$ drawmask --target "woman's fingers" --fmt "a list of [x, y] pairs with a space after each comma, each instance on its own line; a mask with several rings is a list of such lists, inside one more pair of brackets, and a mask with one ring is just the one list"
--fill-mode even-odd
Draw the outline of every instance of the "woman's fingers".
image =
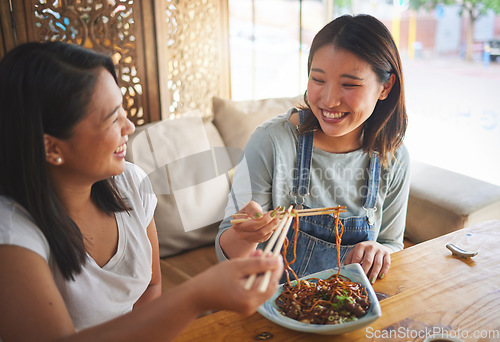
[[382, 245], [374, 241], [365, 241], [357, 244], [348, 254], [344, 262], [346, 264], [357, 263], [361, 264], [362, 268], [372, 284], [379, 278], [383, 278], [387, 273], [390, 267], [390, 255], [388, 250]]
[[243, 222], [233, 224], [233, 228], [236, 232], [241, 240], [245, 240], [251, 243], [261, 243], [267, 241], [279, 224], [279, 219], [274, 215], [272, 211], [264, 214], [262, 212], [262, 207], [257, 203], [252, 201], [239, 211], [240, 214], [246, 214], [250, 219]]

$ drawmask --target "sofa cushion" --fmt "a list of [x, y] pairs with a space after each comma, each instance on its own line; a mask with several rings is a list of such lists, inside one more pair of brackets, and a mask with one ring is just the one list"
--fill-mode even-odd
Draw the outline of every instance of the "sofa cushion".
[[275, 98], [257, 100], [235, 101], [214, 97], [213, 101], [214, 119], [214, 123], [221, 135], [226, 147], [237, 150], [241, 152], [246, 144], [250, 136], [257, 127], [264, 122], [273, 117], [280, 114], [285, 113], [291, 108], [298, 105], [302, 100], [302, 96], [295, 97]]
[[468, 176], [422, 163], [413, 162], [411, 166], [411, 182], [406, 224], [405, 237], [413, 243], [417, 243], [443, 235], [453, 231], [491, 219], [500, 219], [500, 187]]
[[140, 166], [148, 175], [158, 199], [158, 203], [154, 216], [158, 232], [160, 256], [165, 257], [201, 246], [214, 243], [219, 224], [223, 217], [229, 191], [227, 171], [233, 167], [218, 131], [211, 122], [203, 122], [201, 116], [194, 115], [185, 115], [178, 119], [161, 121], [138, 127], [129, 140], [126, 159]]

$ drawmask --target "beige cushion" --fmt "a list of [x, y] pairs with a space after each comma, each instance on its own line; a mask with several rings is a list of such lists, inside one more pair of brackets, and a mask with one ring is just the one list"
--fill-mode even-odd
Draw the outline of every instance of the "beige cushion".
[[494, 219], [500, 219], [500, 187], [474, 178], [422, 163], [413, 162], [411, 168], [411, 183], [406, 225], [405, 237], [413, 242], [417, 243], [484, 221]]
[[223, 99], [216, 97], [213, 100], [214, 122], [221, 135], [226, 147], [242, 151], [251, 134], [262, 123], [275, 116], [286, 112], [291, 108], [298, 105], [302, 100], [302, 96], [295, 97], [263, 99], [261, 100], [235, 101]]
[[228, 156], [219, 133], [211, 122], [203, 122], [200, 117], [186, 115], [176, 120], [165, 120], [139, 127], [129, 140], [126, 159], [138, 165], [145, 170], [152, 183], [158, 202], [154, 217], [157, 226], [161, 258], [201, 246], [214, 243], [219, 224], [223, 217], [229, 191], [227, 171], [233, 167]]

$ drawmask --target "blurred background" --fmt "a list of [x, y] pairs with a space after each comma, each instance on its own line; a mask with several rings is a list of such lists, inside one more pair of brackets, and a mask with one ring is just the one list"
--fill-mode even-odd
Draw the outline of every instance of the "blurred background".
[[229, 0], [229, 13], [231, 96], [233, 100], [241, 100], [293, 96], [304, 93], [307, 82], [307, 61], [309, 46], [315, 34], [328, 22], [339, 15], [365, 13], [373, 15], [386, 24], [398, 45], [403, 63], [409, 124], [405, 143], [414, 159], [500, 185], [500, 58], [495, 58], [499, 54], [500, 36], [500, 0], [468, 1], [445, 1], [438, 4], [432, 1], [414, 0]]
[[213, 116], [212, 100], [215, 96], [236, 101], [295, 96], [305, 92], [307, 81], [306, 63], [310, 44], [314, 36], [327, 22], [340, 15], [366, 13], [373, 15], [386, 24], [398, 45], [403, 63], [409, 124], [405, 142], [414, 159], [500, 185], [500, 56], [500, 0], [384, 0], [46, 0], [0, 0], [0, 58], [13, 47], [27, 41], [60, 40], [111, 54], [115, 63], [128, 117], [138, 126], [163, 119], [175, 119], [192, 109], [199, 109], [205, 119]]

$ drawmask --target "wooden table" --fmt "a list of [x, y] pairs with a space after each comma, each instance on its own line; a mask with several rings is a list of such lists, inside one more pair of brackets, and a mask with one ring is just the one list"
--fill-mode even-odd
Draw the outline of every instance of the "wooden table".
[[[382, 317], [370, 325], [350, 333], [334, 336], [318, 335], [299, 332], [287, 329], [273, 323], [257, 313], [247, 317], [227, 311], [218, 312], [195, 320], [175, 341], [254, 341], [259, 340], [280, 341], [422, 341], [432, 333], [446, 333], [450, 336], [460, 338], [464, 341], [500, 341], [500, 221], [489, 221], [481, 224], [445, 235], [425, 242], [393, 254], [391, 269], [384, 279], [378, 280], [373, 287], [381, 299]], [[473, 241], [480, 245], [478, 256], [468, 259], [460, 258], [452, 255], [445, 245], [462, 237], [471, 232]]]

